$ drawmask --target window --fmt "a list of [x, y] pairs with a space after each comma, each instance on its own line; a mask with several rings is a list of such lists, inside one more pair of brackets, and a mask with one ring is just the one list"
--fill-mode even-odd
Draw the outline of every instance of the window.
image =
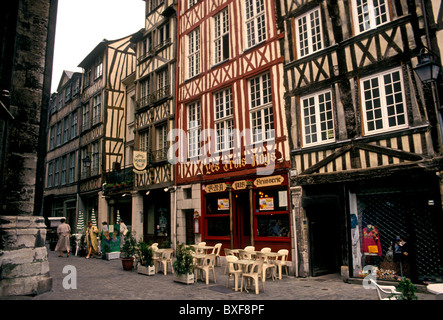
[[73, 183], [75, 180], [75, 165], [76, 161], [75, 156], [75, 151], [73, 152], [71, 152], [69, 158], [69, 183]]
[[387, 0], [355, 0], [354, 12], [355, 22], [357, 26], [357, 32], [360, 33], [376, 27], [387, 22], [389, 18], [387, 10], [388, 10]]
[[403, 85], [403, 81], [400, 68], [398, 69], [362, 79], [360, 83], [361, 86], [362, 106], [365, 133], [369, 134], [407, 127], [407, 119], [404, 94]]
[[58, 109], [62, 109], [63, 107], [63, 92], [61, 92], [58, 97]]
[[247, 48], [254, 46], [265, 40], [266, 31], [265, 18], [265, 11], [264, 0], [246, 0], [246, 21], [247, 43]]
[[146, 37], [141, 43], [141, 59], [145, 58], [146, 57], [151, 54], [152, 54], [152, 35], [150, 32]]
[[332, 96], [330, 91], [326, 91], [310, 96], [301, 98], [302, 137], [304, 146], [313, 145], [335, 141], [332, 101]]
[[102, 76], [103, 68], [103, 59], [102, 57], [98, 57], [96, 61], [94, 67], [94, 80]]
[[65, 185], [67, 181], [67, 157], [66, 155], [61, 158], [61, 185]]
[[77, 133], [77, 127], [78, 117], [77, 112], [73, 112], [71, 115], [71, 139], [75, 137], [76, 137]]
[[157, 90], [158, 88], [157, 100], [161, 99], [168, 96], [169, 94], [169, 88], [168, 69], [166, 68], [164, 69], [163, 69], [157, 73]]
[[144, 107], [148, 105], [149, 101], [149, 96], [151, 88], [150, 87], [150, 79], [148, 76], [147, 78], [141, 81], [140, 82], [140, 103], [140, 107]]
[[260, 142], [274, 138], [274, 127], [272, 103], [271, 81], [269, 72], [249, 80], [250, 96], [250, 103], [251, 125], [253, 136], [253, 142]]
[[92, 144], [92, 150], [91, 169], [91, 175], [95, 175], [99, 174], [99, 142], [97, 141]]
[[158, 28], [158, 47], [160, 47], [170, 42], [169, 25], [169, 23], [166, 23], [164, 24]]
[[49, 162], [51, 163], [48, 163], [48, 167], [47, 182], [47, 187], [49, 188], [53, 186], [53, 162]]
[[101, 114], [101, 96], [100, 94], [94, 97], [93, 98], [93, 114], [92, 125], [94, 125], [100, 122]]
[[67, 102], [71, 99], [72, 87], [70, 83], [66, 88], [65, 91], [65, 102]]
[[60, 164], [60, 160], [58, 157], [54, 162], [54, 186], [58, 186], [59, 184], [59, 178]]
[[64, 118], [63, 129], [63, 143], [66, 143], [68, 141], [69, 135], [69, 118], [68, 116]]
[[56, 146], [59, 146], [61, 143], [61, 139], [62, 125], [60, 120], [56, 125]]
[[55, 132], [55, 126], [52, 126], [50, 129], [50, 137], [49, 150], [52, 150], [54, 148]]
[[139, 149], [141, 151], [149, 151], [149, 132], [147, 129], [146, 131], [140, 132]]
[[200, 30], [201, 29], [197, 28], [188, 34], [188, 78], [192, 78], [200, 73]]
[[157, 150], [155, 153], [155, 160], [158, 161], [165, 160], [167, 156], [168, 145], [167, 134], [168, 136], [167, 128], [167, 124], [165, 123], [156, 127], [157, 145]]
[[216, 15], [214, 17], [214, 65], [228, 59], [229, 57], [229, 22], [228, 9], [226, 8]]
[[72, 91], [72, 96], [76, 96], [74, 95], [78, 94], [80, 86], [80, 78], [76, 78], [74, 82], [73, 88]]
[[320, 13], [320, 9], [314, 9], [300, 17], [296, 19], [296, 32], [298, 48], [298, 54], [300, 58], [305, 56], [316, 52], [323, 48], [322, 41], [322, 35]]
[[233, 148], [233, 123], [232, 100], [232, 89], [228, 88], [214, 94], [215, 116], [216, 142], [216, 150], [219, 151], [225, 150]]
[[90, 128], [90, 119], [89, 112], [90, 114], [89, 108], [90, 110], [89, 103], [89, 102], [84, 105], [83, 106], [82, 124], [83, 130], [84, 131]]
[[190, 158], [200, 155], [201, 150], [200, 149], [200, 132], [201, 128], [200, 117], [200, 101], [189, 104], [187, 107], [188, 119], [188, 154]]

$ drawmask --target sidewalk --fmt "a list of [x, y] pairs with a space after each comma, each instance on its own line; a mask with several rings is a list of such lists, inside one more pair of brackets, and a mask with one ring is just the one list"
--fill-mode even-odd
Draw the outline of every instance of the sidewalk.
[[[32, 298], [32, 300], [377, 300], [377, 294], [375, 290], [365, 289], [361, 283], [345, 283], [336, 275], [306, 278], [298, 278], [284, 275], [282, 280], [267, 279], [265, 283], [265, 293], [261, 290], [259, 296], [254, 293], [236, 292], [232, 289], [234, 280], [230, 280], [230, 287], [226, 288], [227, 277], [224, 273], [224, 265], [216, 267], [216, 284], [210, 276], [210, 283], [207, 285], [202, 281], [189, 285], [174, 282], [170, 272], [166, 275], [159, 273], [153, 276], [147, 276], [139, 274], [134, 270], [130, 271], [123, 271], [120, 259], [107, 261], [100, 258], [88, 259], [71, 255], [70, 257], [58, 257], [58, 252], [49, 251], [48, 256], [53, 284], [52, 290]], [[72, 270], [76, 271], [77, 278], [76, 289], [65, 289], [63, 284], [65, 280], [65, 287], [74, 284], [68, 279], [75, 274]], [[434, 300], [434, 296], [430, 294], [417, 293], [419, 300]]]

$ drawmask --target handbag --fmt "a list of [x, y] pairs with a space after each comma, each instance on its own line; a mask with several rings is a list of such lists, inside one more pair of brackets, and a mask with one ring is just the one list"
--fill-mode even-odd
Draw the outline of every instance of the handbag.
[[368, 248], [368, 253], [378, 253], [378, 246], [374, 245], [369, 245]]

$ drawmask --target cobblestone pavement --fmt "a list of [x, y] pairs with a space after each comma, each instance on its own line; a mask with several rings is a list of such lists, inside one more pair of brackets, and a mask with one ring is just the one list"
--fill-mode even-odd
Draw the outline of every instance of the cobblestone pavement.
[[[361, 283], [345, 283], [336, 275], [306, 278], [299, 278], [284, 275], [282, 280], [267, 279], [265, 283], [265, 293], [261, 289], [259, 294], [233, 291], [233, 280], [230, 281], [229, 288], [226, 288], [227, 277], [224, 273], [224, 265], [216, 267], [216, 284], [211, 276], [209, 285], [202, 281], [189, 285], [174, 282], [170, 272], [166, 275], [159, 273], [153, 276], [147, 276], [139, 274], [134, 270], [125, 272], [119, 259], [107, 261], [99, 258], [89, 259], [72, 255], [68, 257], [58, 257], [58, 253], [49, 250], [50, 273], [53, 280], [53, 286], [51, 291], [35, 296], [31, 300], [377, 300], [377, 294], [375, 290], [365, 289]], [[77, 276], [76, 289], [65, 289], [63, 283], [70, 285], [75, 283], [67, 281], [75, 274], [71, 270], [75, 270]], [[419, 300], [434, 300], [434, 295], [423, 293], [417, 293]]]

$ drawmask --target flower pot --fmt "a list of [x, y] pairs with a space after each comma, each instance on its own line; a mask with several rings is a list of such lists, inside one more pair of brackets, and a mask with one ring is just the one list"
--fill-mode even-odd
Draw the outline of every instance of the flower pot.
[[128, 271], [132, 270], [133, 266], [133, 260], [135, 259], [131, 258], [124, 258], [120, 259], [122, 260], [122, 265], [124, 270]]
[[186, 284], [193, 284], [194, 282], [194, 274], [192, 273], [185, 274], [179, 275], [178, 276], [175, 272], [173, 275], [173, 280], [174, 282], [178, 282]]
[[137, 265], [137, 272], [140, 274], [149, 275], [147, 276], [154, 275], [155, 275], [155, 267], [153, 266], [147, 266], [149, 267], [144, 266], [139, 263]]

